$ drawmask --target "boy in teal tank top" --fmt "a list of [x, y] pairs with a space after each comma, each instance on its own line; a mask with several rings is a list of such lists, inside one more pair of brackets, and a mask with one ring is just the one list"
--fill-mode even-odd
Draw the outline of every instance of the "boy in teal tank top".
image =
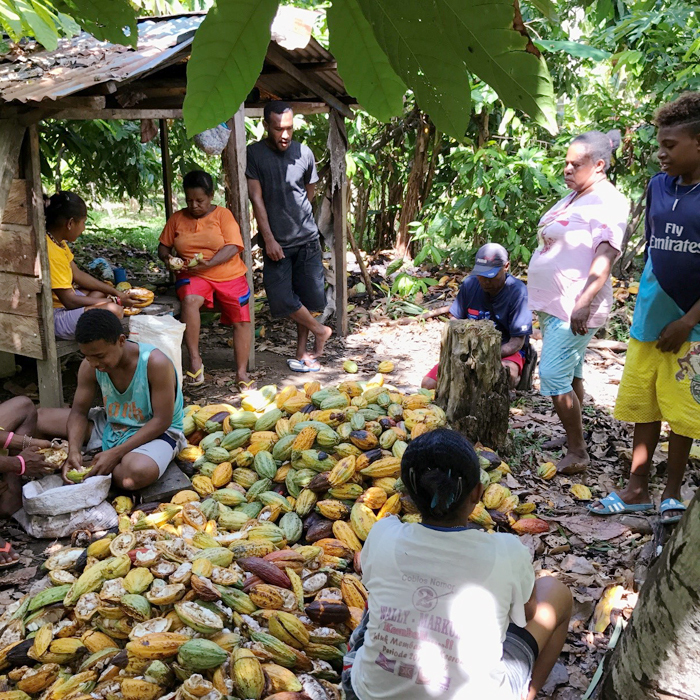
[[[183, 432], [183, 397], [173, 364], [165, 354], [153, 346], [127, 341], [118, 318], [108, 311], [97, 309], [86, 311], [78, 321], [75, 337], [85, 358], [79, 368], [77, 388], [72, 409], [41, 409], [39, 418], [41, 431], [69, 438], [69, 456], [63, 467], [64, 481], [69, 470], [82, 468], [82, 447], [87, 441], [87, 450], [101, 449], [92, 463], [91, 476], [112, 474], [114, 485], [128, 491], [140, 490], [156, 481], [164, 472], [175, 456], [187, 444]], [[103, 407], [91, 409], [98, 387], [102, 393]]]

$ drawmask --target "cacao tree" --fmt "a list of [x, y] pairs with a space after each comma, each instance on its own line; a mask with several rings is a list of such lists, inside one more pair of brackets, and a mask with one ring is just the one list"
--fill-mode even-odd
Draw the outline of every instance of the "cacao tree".
[[603, 682], [601, 697], [606, 700], [698, 700], [700, 696], [700, 497], [697, 493], [686, 513], [645, 581], [630, 621], [618, 644]]

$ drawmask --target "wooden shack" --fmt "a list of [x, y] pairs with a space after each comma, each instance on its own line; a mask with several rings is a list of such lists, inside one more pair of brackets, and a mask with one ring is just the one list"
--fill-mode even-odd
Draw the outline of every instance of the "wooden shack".
[[[86, 120], [90, 119], [159, 120], [166, 216], [172, 214], [172, 172], [168, 147], [168, 120], [182, 118], [182, 107], [186, 91], [186, 67], [196, 31], [206, 13], [192, 13], [139, 20], [139, 37], [137, 49], [101, 42], [84, 32], [70, 39], [61, 39], [55, 52], [28, 46], [22, 61], [0, 58], [0, 352], [36, 358], [41, 406], [63, 406], [64, 400], [61, 383], [60, 358], [76, 349], [75, 343], [55, 340], [50, 281], [45, 236], [40, 168], [39, 125], [45, 119]], [[245, 177], [245, 116], [260, 117], [266, 101], [281, 99], [290, 102], [298, 114], [330, 113], [331, 178], [334, 241], [333, 260], [336, 300], [336, 333], [347, 334], [346, 235], [346, 189], [344, 163], [347, 141], [342, 121], [353, 116], [354, 99], [347, 95], [332, 55], [309, 35], [300, 42], [295, 8], [282, 8], [284, 16], [273, 24], [272, 38], [258, 81], [245, 102], [230, 119], [231, 137], [223, 155], [227, 203], [240, 225], [245, 246], [244, 259], [249, 269], [249, 284], [253, 289], [249, 206]], [[295, 27], [285, 35], [285, 26], [291, 22]], [[254, 367], [254, 342], [249, 365]]]

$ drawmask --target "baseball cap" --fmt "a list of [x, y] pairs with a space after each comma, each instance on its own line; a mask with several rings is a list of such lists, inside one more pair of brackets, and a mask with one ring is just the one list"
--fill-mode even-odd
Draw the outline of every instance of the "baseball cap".
[[489, 278], [495, 277], [498, 273], [508, 262], [509, 257], [505, 248], [499, 244], [495, 243], [487, 243], [480, 248], [476, 253], [475, 264], [472, 270], [471, 274]]

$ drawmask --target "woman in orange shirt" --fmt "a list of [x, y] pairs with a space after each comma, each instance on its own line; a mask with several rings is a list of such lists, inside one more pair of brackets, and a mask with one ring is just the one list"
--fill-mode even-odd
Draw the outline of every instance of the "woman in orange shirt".
[[160, 237], [158, 255], [171, 269], [178, 270], [176, 288], [181, 304], [181, 319], [186, 325], [185, 340], [190, 360], [190, 370], [187, 375], [195, 386], [204, 383], [204, 369], [199, 347], [200, 325], [200, 308], [213, 308], [214, 300], [221, 309], [221, 324], [233, 326], [233, 344], [236, 362], [236, 377], [239, 388], [244, 389], [252, 385], [247, 374], [247, 368], [251, 339], [249, 302], [250, 292], [246, 277], [247, 269], [240, 256], [243, 246], [239, 226], [229, 210], [212, 204], [214, 189], [212, 177], [204, 171], [190, 171], [183, 179], [186, 207], [174, 214], [167, 222]]

